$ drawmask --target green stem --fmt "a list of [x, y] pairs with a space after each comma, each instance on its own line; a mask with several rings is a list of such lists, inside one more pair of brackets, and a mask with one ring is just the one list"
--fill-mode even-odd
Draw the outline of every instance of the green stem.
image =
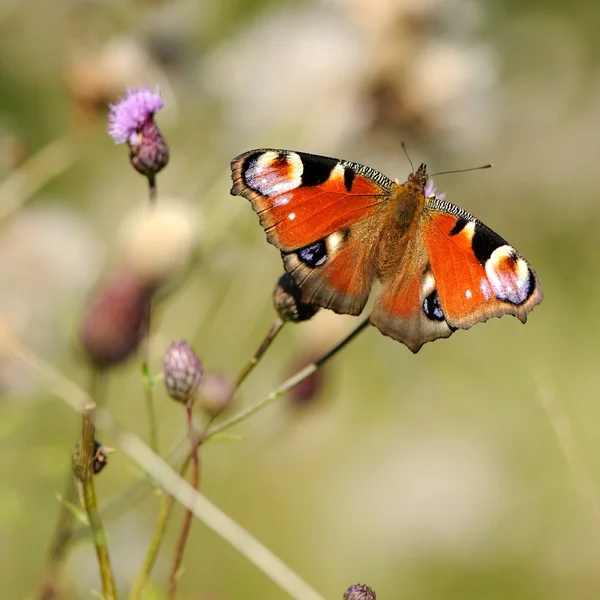
[[316, 361], [312, 363], [288, 379], [268, 395], [253, 405], [239, 412], [238, 414], [208, 430], [201, 440], [203, 442], [211, 437], [240, 423], [261, 410], [275, 400], [310, 376], [327, 362], [343, 348], [363, 330], [369, 325], [369, 319], [365, 319], [360, 325], [355, 328], [352, 332], [332, 349]]
[[[168, 521], [172, 513], [172, 509], [174, 505], [174, 498], [162, 490], [161, 503], [159, 513], [154, 533], [141, 570], [135, 582], [128, 600], [137, 600], [148, 582], [158, 556], [158, 553], [163, 542]], [[180, 470], [180, 476], [184, 476], [190, 463], [190, 457], [187, 457]]]
[[[193, 518], [193, 512], [188, 508], [185, 515], [178, 542], [174, 560], [171, 571], [169, 589], [169, 600], [174, 600], [176, 593], [183, 557]], [[186, 409], [188, 432], [192, 448], [191, 452], [193, 464], [193, 471], [191, 484], [194, 490], [198, 490], [200, 475], [199, 454], [198, 450], [199, 444], [199, 440], [194, 428], [192, 406], [192, 402], [187, 402]]]
[[[158, 454], [158, 434], [155, 405], [154, 400], [154, 386], [150, 379], [149, 373], [150, 363], [150, 342], [151, 326], [152, 300], [150, 299], [147, 306], [144, 330], [145, 337], [144, 342], [144, 350], [143, 367], [147, 377], [145, 384], [145, 401], [148, 418], [149, 434], [150, 447]], [[156, 178], [153, 173], [147, 176], [148, 182], [149, 203], [152, 209], [156, 205], [157, 195]]]
[[277, 318], [272, 325], [256, 352], [240, 372], [235, 381], [235, 389], [236, 391], [251, 372], [262, 357], [283, 327], [285, 323], [282, 319]]
[[79, 457], [74, 466], [75, 474], [82, 488], [82, 494], [91, 530], [99, 566], [104, 600], [117, 600], [116, 586], [110, 562], [103, 525], [98, 512], [94, 484], [94, 476], [92, 463], [95, 447], [95, 404], [89, 404], [84, 411], [82, 421], [82, 432]]
[[[80, 531], [86, 536], [89, 532], [89, 526], [78, 527], [74, 516], [69, 506], [77, 500], [77, 490], [73, 479], [72, 466], [70, 460], [67, 480], [61, 498], [62, 502], [56, 527], [48, 554], [47, 562], [41, 584], [37, 592], [36, 598], [42, 599], [46, 597], [45, 587], [55, 578], [59, 568], [65, 557], [70, 546], [74, 540], [76, 531]], [[106, 379], [104, 372], [93, 367], [90, 373], [90, 397], [97, 399], [98, 404], [102, 405], [105, 399]]]

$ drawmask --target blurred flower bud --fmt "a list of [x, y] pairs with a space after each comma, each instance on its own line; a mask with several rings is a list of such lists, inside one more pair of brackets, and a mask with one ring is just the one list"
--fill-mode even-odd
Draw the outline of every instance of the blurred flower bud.
[[194, 398], [194, 394], [203, 378], [204, 373], [202, 365], [199, 359], [194, 352], [191, 346], [186, 341], [172, 342], [167, 349], [164, 356], [164, 365], [163, 369], [165, 385], [170, 396], [174, 399], [181, 402], [186, 403]]
[[144, 48], [137, 40], [124, 36], [118, 35], [111, 38], [101, 47], [90, 53], [84, 53], [79, 49], [74, 53], [65, 76], [67, 88], [74, 100], [81, 116], [91, 119], [104, 117], [106, 112], [106, 105], [117, 97], [121, 90], [139, 77], [141, 73], [148, 71], [150, 59]]
[[230, 406], [235, 392], [235, 387], [234, 383], [229, 376], [221, 373], [208, 373], [201, 388], [197, 394], [196, 406], [211, 418], [215, 418]]
[[164, 106], [158, 90], [151, 92], [149, 88], [138, 88], [133, 90], [127, 89], [125, 98], [121, 98], [117, 103], [110, 105], [108, 133], [117, 144], [128, 142], [130, 150], [130, 160], [136, 170], [147, 177], [152, 177], [166, 166], [169, 160], [169, 152], [168, 147], [158, 127], [154, 121], [154, 115]]
[[319, 309], [319, 307], [302, 301], [302, 292], [289, 273], [284, 273], [278, 281], [273, 292], [273, 303], [280, 317], [284, 321], [300, 322], [310, 319]]
[[187, 263], [198, 238], [199, 228], [197, 218], [188, 205], [178, 201], [160, 199], [160, 203], [135, 210], [125, 221], [120, 234], [123, 260], [139, 279], [148, 283], [160, 283], [172, 276]]
[[[323, 371], [324, 367], [320, 367], [310, 375], [298, 384], [289, 390], [288, 396], [292, 404], [299, 409], [315, 402], [319, 397], [322, 391], [324, 382]], [[290, 375], [298, 372], [315, 361], [305, 356], [304, 359], [294, 362], [290, 371]]]
[[80, 326], [79, 338], [90, 359], [99, 367], [107, 367], [123, 361], [136, 351], [144, 335], [143, 328], [149, 303], [154, 289], [141, 282], [129, 272], [122, 271], [108, 281], [93, 297]]
[[346, 591], [343, 596], [344, 600], [376, 600], [376, 594], [371, 588], [366, 585], [362, 584], [356, 584], [349, 587]]

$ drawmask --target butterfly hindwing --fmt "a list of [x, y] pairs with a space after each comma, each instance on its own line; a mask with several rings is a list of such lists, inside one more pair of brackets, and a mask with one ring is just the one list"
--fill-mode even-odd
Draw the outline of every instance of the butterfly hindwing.
[[455, 329], [449, 325], [441, 308], [435, 281], [421, 237], [409, 239], [398, 270], [382, 281], [382, 288], [379, 293], [370, 320], [381, 332], [403, 343], [412, 351], [416, 353], [424, 343], [440, 338], [449, 337]]

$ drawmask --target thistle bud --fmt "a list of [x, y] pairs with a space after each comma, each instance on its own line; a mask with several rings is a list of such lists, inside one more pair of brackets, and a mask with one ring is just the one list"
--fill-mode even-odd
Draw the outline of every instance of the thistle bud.
[[278, 281], [273, 292], [273, 303], [280, 317], [284, 321], [300, 322], [312, 318], [319, 309], [319, 307], [302, 301], [302, 292], [292, 277], [288, 273], [284, 273]]
[[376, 595], [374, 591], [368, 586], [363, 584], [356, 584], [349, 587], [346, 591], [343, 596], [344, 600], [376, 600]]
[[143, 337], [143, 327], [153, 290], [127, 272], [121, 272], [108, 281], [94, 296], [85, 314], [79, 330], [79, 339], [92, 362], [100, 368], [111, 366], [123, 361], [136, 351]]
[[154, 120], [154, 115], [162, 108], [164, 104], [158, 90], [151, 92], [149, 88], [140, 88], [132, 90], [128, 89], [125, 98], [121, 98], [117, 103], [110, 105], [109, 122], [109, 134], [118, 144], [127, 142], [129, 146], [131, 163], [138, 172], [148, 177], [152, 177], [168, 164], [169, 156], [168, 147], [159, 129]]
[[202, 380], [204, 374], [202, 364], [190, 345], [184, 341], [174, 342], [167, 348], [164, 357], [164, 365], [163, 369], [165, 385], [170, 396], [174, 399], [180, 402], [187, 403], [193, 399], [194, 394]]

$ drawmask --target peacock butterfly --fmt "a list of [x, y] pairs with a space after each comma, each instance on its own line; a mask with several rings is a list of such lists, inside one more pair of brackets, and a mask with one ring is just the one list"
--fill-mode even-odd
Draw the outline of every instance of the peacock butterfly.
[[409, 175], [406, 183], [394, 182], [372, 168], [349, 161], [287, 150], [259, 149], [242, 153], [231, 162], [233, 184], [231, 195], [241, 195], [250, 200], [269, 241], [280, 250], [285, 268], [301, 289], [304, 301], [341, 313], [357, 315], [363, 310], [375, 280], [382, 282], [370, 320], [381, 332], [403, 343], [415, 353], [427, 342], [450, 336], [457, 329], [466, 329], [489, 318], [512, 314], [525, 323], [528, 312], [542, 300], [542, 290], [536, 273], [520, 254], [502, 238], [466, 211], [446, 201], [443, 193], [437, 195], [424, 163]]

